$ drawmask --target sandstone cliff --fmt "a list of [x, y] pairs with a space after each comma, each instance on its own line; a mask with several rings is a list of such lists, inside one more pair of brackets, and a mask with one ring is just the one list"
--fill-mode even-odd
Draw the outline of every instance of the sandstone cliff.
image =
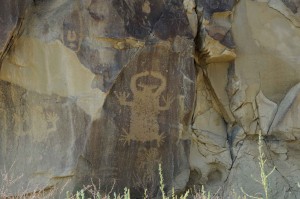
[[250, 194], [260, 193], [261, 187], [250, 177], [259, 178], [257, 137], [260, 131], [264, 138], [264, 148], [269, 168], [277, 167], [270, 177], [270, 198], [300, 198], [300, 190], [297, 184], [300, 180], [300, 50], [300, 0], [294, 0], [82, 0], [0, 0], [0, 171], [12, 165], [11, 173], [24, 176], [8, 191], [14, 195], [25, 186], [28, 193], [38, 190], [47, 190], [67, 184], [67, 189], [73, 190], [100, 178], [104, 191], [114, 186], [116, 191], [122, 191], [124, 187], [130, 187], [133, 197], [140, 197], [146, 188], [151, 197], [159, 196], [157, 164], [162, 163], [168, 193], [173, 188], [179, 192], [191, 187], [203, 185], [214, 193], [221, 187], [220, 195], [229, 196], [234, 189], [237, 194], [242, 194], [241, 187]]

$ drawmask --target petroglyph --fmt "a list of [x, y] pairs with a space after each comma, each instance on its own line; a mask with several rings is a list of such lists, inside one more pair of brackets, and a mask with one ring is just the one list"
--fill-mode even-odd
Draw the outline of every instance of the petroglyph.
[[[127, 100], [130, 94], [125, 92], [115, 92], [116, 97], [117, 97], [120, 104], [122, 105], [131, 107], [131, 112], [129, 133], [123, 128], [124, 133], [125, 134], [121, 135], [121, 140], [124, 141], [124, 144], [130, 144], [131, 141], [147, 142], [148, 141], [156, 141], [158, 146], [163, 143], [165, 137], [164, 133], [159, 134], [159, 125], [157, 120], [160, 112], [168, 110], [170, 106], [174, 99], [172, 96], [162, 97], [165, 105], [160, 107], [160, 96], [162, 92], [166, 89], [166, 78], [158, 72], [154, 71], [146, 71], [135, 75], [131, 78], [130, 87], [133, 94], [133, 100], [129, 101]], [[156, 79], [160, 80], [160, 85], [152, 84], [147, 84], [141, 83], [137, 84], [138, 79], [143, 78], [143, 77], [151, 76]]]
[[50, 122], [51, 127], [47, 127], [47, 132], [49, 133], [57, 130], [57, 122], [59, 118], [57, 114], [53, 112], [48, 112], [50, 113], [46, 113], [46, 120], [49, 124]]
[[32, 108], [31, 113], [32, 128], [30, 131], [30, 132], [33, 136], [33, 138], [37, 141], [42, 141], [47, 138], [48, 135], [47, 134], [57, 130], [57, 128], [56, 124], [59, 118], [56, 113], [52, 112], [46, 112], [42, 106], [37, 105]]
[[139, 150], [137, 157], [137, 169], [139, 174], [142, 175], [142, 181], [144, 184], [149, 183], [153, 183], [157, 174], [158, 166], [161, 162], [161, 157], [157, 148], [150, 148], [149, 150], [142, 148], [144, 149]]
[[[30, 111], [21, 112], [21, 110], [17, 110], [13, 115], [14, 125], [14, 130], [18, 135], [22, 135], [29, 134], [32, 136], [35, 141], [43, 141], [47, 136], [47, 134], [52, 132], [57, 131], [57, 122], [59, 119], [58, 115], [54, 112], [49, 111], [45, 111], [43, 107], [39, 105], [35, 105], [28, 110]], [[26, 123], [30, 123], [29, 128], [28, 130], [24, 131], [24, 126]], [[30, 118], [26, 117], [30, 116]]]
[[79, 12], [80, 11], [73, 11], [70, 16], [69, 16], [64, 19], [63, 26], [63, 35], [62, 40], [65, 45], [70, 48], [76, 52], [78, 52], [80, 49], [83, 37], [82, 30], [82, 17]]

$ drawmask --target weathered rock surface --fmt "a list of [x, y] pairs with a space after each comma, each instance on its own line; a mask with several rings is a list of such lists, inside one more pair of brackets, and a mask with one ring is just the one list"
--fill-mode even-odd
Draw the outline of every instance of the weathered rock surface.
[[300, 124], [298, 119], [300, 114], [299, 109], [300, 84], [297, 84], [290, 90], [280, 104], [277, 112], [271, 126], [270, 127], [270, 134], [275, 135], [273, 134], [278, 135], [275, 137], [280, 137], [280, 139], [287, 140], [295, 140], [300, 138], [299, 135]]
[[9, 50], [12, 46], [14, 41], [20, 34], [20, 29], [23, 23], [27, 8], [28, 8], [30, 3], [29, 0], [10, 0], [12, 1], [1, 0], [0, 2], [1, 6], [0, 11], [0, 25], [1, 29], [0, 34], [0, 63], [3, 61], [4, 57]]
[[[194, 8], [185, 8], [181, 1], [135, 1], [130, 3], [126, 1], [94, 1], [84, 2], [83, 1], [57, 1], [48, 2], [38, 1], [31, 4], [23, 21], [22, 34], [16, 39], [3, 60], [0, 74], [1, 84], [0, 89], [1, 115], [0, 168], [15, 163], [12, 171], [25, 177], [14, 186], [15, 190], [28, 186], [26, 191], [31, 192], [35, 189], [48, 189], [67, 180], [71, 180], [71, 185], [80, 186], [91, 183], [91, 179], [100, 179], [106, 189], [114, 186], [117, 192], [122, 192], [124, 187], [129, 187], [133, 196], [138, 198], [147, 188], [149, 196], [157, 196], [158, 192], [159, 177], [158, 172], [158, 164], [162, 164], [166, 182], [166, 192], [174, 187], [176, 191], [183, 191], [189, 178], [190, 169], [188, 160], [190, 142], [184, 133], [189, 127], [193, 111], [195, 91], [195, 79], [196, 75], [193, 56], [194, 48], [193, 35], [197, 29], [192, 31], [185, 10]], [[8, 38], [14, 33], [6, 33], [3, 37]]]
[[261, 91], [260, 91], [256, 97], [256, 102], [258, 110], [259, 122], [261, 130], [263, 135], [266, 135], [268, 132], [274, 119], [275, 115], [277, 111], [277, 104], [269, 100], [265, 97]]
[[296, 27], [300, 27], [300, 1], [298, 0], [270, 0], [268, 4], [270, 7], [277, 10], [290, 20]]
[[[113, 188], [120, 193], [127, 186], [135, 198], [142, 197], [145, 188], [150, 197], [160, 198], [158, 164], [162, 164], [166, 191], [170, 195], [173, 186], [177, 193], [191, 187], [204, 185], [206, 189], [215, 192], [221, 187], [220, 195], [231, 197], [233, 193], [243, 195], [242, 187], [247, 194], [254, 195], [263, 191], [254, 179], [259, 179], [258, 148], [257, 143], [259, 131], [264, 136], [263, 148], [267, 164], [267, 172], [277, 167], [270, 177], [270, 198], [299, 198], [300, 141], [299, 118], [300, 47], [299, 10], [300, 4], [298, 0], [243, 1], [225, 0], [130, 0], [100, 0], [6, 1], [2, 0], [0, 11], [0, 170], [10, 167], [15, 176], [24, 175], [9, 191], [10, 195], [17, 195], [24, 186], [29, 193], [38, 190], [50, 190], [55, 187], [60, 187], [69, 182], [65, 188], [74, 191], [91, 182], [101, 180], [103, 191]], [[0, 187], [4, 180], [0, 178]]]
[[[299, 198], [298, 178], [299, 162], [298, 136], [299, 115], [298, 110], [298, 84], [300, 80], [299, 57], [300, 48], [297, 44], [300, 37], [296, 22], [298, 18], [297, 11], [297, 1], [246, 1], [239, 1], [231, 12], [234, 5], [233, 1], [197, 1], [197, 10], [203, 14], [201, 30], [200, 49], [196, 62], [202, 69], [204, 76], [210, 81], [197, 81], [197, 99], [192, 127], [195, 143], [203, 144], [191, 144], [190, 162], [192, 171], [189, 184], [205, 185], [207, 189], [215, 191], [221, 186], [224, 196], [233, 197], [233, 189], [236, 194], [243, 195], [241, 186], [247, 194], [254, 195], [262, 191], [261, 187], [253, 180], [259, 178], [257, 135], [261, 130], [265, 140], [264, 151], [268, 164], [267, 172], [271, 170], [275, 165], [276, 169], [270, 177], [270, 198]], [[220, 53], [214, 53], [218, 59], [210, 62], [214, 49], [220, 44], [230, 48], [237, 54], [230, 59], [224, 59]], [[225, 128], [221, 130], [216, 123], [212, 125], [212, 121], [216, 121], [216, 117], [212, 110], [216, 111], [223, 120]], [[272, 5], [275, 2], [294, 14], [288, 15], [276, 11]], [[211, 174], [207, 171], [215, 170], [216, 166], [220, 169], [213, 174], [218, 177], [215, 183], [210, 183]], [[226, 32], [233, 36], [228, 39], [231, 43], [226, 43], [223, 37]], [[221, 131], [224, 138], [211, 136]], [[221, 43], [204, 42], [212, 38]], [[216, 145], [224, 151], [216, 153]], [[226, 145], [221, 141], [226, 139]], [[209, 90], [204, 93], [203, 88]], [[200, 72], [198, 77], [203, 77]], [[224, 156], [225, 152], [230, 155]], [[210, 159], [206, 157], [215, 157]]]

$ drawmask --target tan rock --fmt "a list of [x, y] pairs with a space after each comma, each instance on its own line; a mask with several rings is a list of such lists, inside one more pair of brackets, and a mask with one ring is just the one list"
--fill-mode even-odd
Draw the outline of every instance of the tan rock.
[[213, 109], [210, 109], [203, 114], [196, 117], [193, 125], [192, 128], [195, 129], [200, 132], [201, 135], [205, 135], [206, 139], [201, 138], [201, 142], [203, 142], [207, 144], [213, 144], [219, 146], [225, 147], [227, 134], [225, 124], [223, 120], [217, 112]]
[[[254, 92], [249, 93], [248, 98], [254, 99], [258, 92], [261, 90], [268, 99], [278, 104], [283, 98], [285, 94], [291, 86], [300, 81], [300, 71], [298, 66], [300, 62], [298, 54], [300, 50], [298, 43], [300, 38], [300, 30], [294, 27], [289, 20], [288, 20], [278, 12], [270, 7], [265, 3], [260, 3], [252, 1], [240, 1], [237, 5], [235, 12], [232, 28], [234, 37], [238, 51], [238, 55], [235, 61], [236, 73], [240, 75], [244, 84], [248, 86], [248, 88], [255, 88]], [[288, 40], [285, 38], [291, 38]]]
[[184, 0], [183, 3], [184, 7], [186, 11], [188, 20], [193, 33], [194, 38], [197, 34], [198, 30], [198, 20], [197, 15], [195, 11], [195, 9], [196, 5], [194, 0]]
[[[299, 7], [297, 12], [296, 13], [296, 14], [291, 11], [283, 2], [284, 1], [278, 0], [270, 0], [268, 3], [268, 5], [272, 8], [277, 10], [290, 20], [296, 27], [300, 27], [300, 16]], [[300, 6], [299, 0], [298, 2], [298, 6]], [[297, 1], [294, 1], [294, 3], [297, 3]], [[295, 9], [297, 10], [297, 6]]]
[[263, 135], [266, 135], [272, 123], [274, 118], [277, 111], [277, 104], [271, 101], [265, 97], [261, 91], [260, 91], [256, 97], [256, 102], [258, 109], [259, 122], [261, 130]]
[[221, 44], [220, 42], [207, 35], [205, 38], [204, 44], [205, 48], [209, 53], [207, 58], [206, 61], [208, 63], [229, 62], [235, 59], [236, 57], [236, 55], [233, 49], [229, 49]]
[[184, 0], [183, 3], [184, 7], [187, 12], [191, 14], [192, 13], [193, 13], [196, 6], [196, 4], [194, 0]]
[[205, 28], [210, 36], [219, 41], [223, 40], [226, 34], [230, 31], [231, 27], [232, 19], [231, 21], [232, 16], [232, 12], [230, 11], [227, 11], [223, 12], [216, 12], [212, 15], [210, 20], [208, 24], [205, 25]]
[[278, 136], [282, 139], [289, 140], [291, 140], [300, 139], [300, 124], [299, 122], [300, 112], [299, 108], [300, 104], [300, 83], [299, 83], [293, 87], [286, 95], [278, 107], [278, 110], [273, 122], [270, 128], [270, 134]]
[[50, 95], [54, 94], [65, 97], [72, 96], [79, 99], [78, 104], [89, 114], [95, 118], [97, 112], [104, 102], [106, 94], [97, 89], [92, 89], [90, 85], [95, 76], [92, 72], [82, 65], [74, 52], [67, 48], [58, 41], [47, 43], [41, 41], [33, 38], [23, 37], [18, 40], [15, 46], [15, 51], [10, 53], [10, 56], [5, 59], [0, 73], [0, 79], [16, 84], [28, 90]]

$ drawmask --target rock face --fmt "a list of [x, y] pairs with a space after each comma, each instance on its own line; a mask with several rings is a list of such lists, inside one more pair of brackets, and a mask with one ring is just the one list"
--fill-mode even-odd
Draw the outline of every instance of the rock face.
[[[189, 178], [189, 154], [190, 142], [185, 133], [191, 122], [195, 98], [195, 83], [196, 75], [193, 56], [194, 50], [193, 34], [182, 1], [161, 2], [135, 1], [130, 3], [126, 1], [96, 1], [84, 2], [71, 0], [66, 2], [58, 1], [47, 2], [37, 1], [24, 11], [22, 27], [2, 26], [9, 30], [0, 38], [8, 38], [0, 41], [4, 51], [8, 45], [13, 45], [4, 57], [0, 73], [1, 85], [1, 132], [0, 157], [1, 167], [14, 164], [13, 171], [18, 174], [23, 174], [25, 178], [15, 185], [16, 189], [28, 185], [28, 193], [37, 188], [46, 189], [70, 179], [74, 186], [91, 183], [91, 178], [100, 179], [105, 188], [115, 187], [116, 191], [122, 192], [124, 187], [131, 188], [133, 197], [141, 196], [146, 188], [150, 197], [158, 194], [159, 177], [158, 172], [158, 164], [162, 164], [166, 182], [166, 192], [174, 187], [176, 191], [183, 191]], [[23, 32], [15, 39], [8, 39], [13, 35], [7, 33], [19, 29]], [[10, 13], [16, 18], [16, 13]]]
[[[300, 180], [299, 116], [300, 47], [299, 12], [300, 2], [296, 0], [245, 1], [223, 0], [130, 0], [100, 0], [6, 1], [2, 0], [0, 17], [0, 171], [11, 167], [10, 172], [23, 177], [7, 190], [9, 195], [19, 195], [20, 191], [30, 193], [36, 190], [49, 190], [62, 186], [74, 191], [80, 189], [83, 185], [100, 180], [104, 192], [114, 187], [115, 191], [122, 192], [125, 187], [129, 187], [134, 198], [142, 197], [146, 188], [149, 197], [160, 197], [158, 165], [162, 165], [166, 191], [170, 195], [173, 187], [177, 193], [200, 184], [214, 193], [221, 187], [220, 195], [232, 197], [232, 191], [243, 196], [241, 186], [250, 196], [263, 191], [251, 178], [251, 174], [259, 174], [257, 138], [260, 131], [264, 138], [264, 152], [269, 170], [276, 168], [270, 178], [270, 198], [297, 198], [300, 194], [297, 184]], [[6, 182], [0, 179], [0, 186]], [[55, 195], [59, 199], [65, 196]]]

